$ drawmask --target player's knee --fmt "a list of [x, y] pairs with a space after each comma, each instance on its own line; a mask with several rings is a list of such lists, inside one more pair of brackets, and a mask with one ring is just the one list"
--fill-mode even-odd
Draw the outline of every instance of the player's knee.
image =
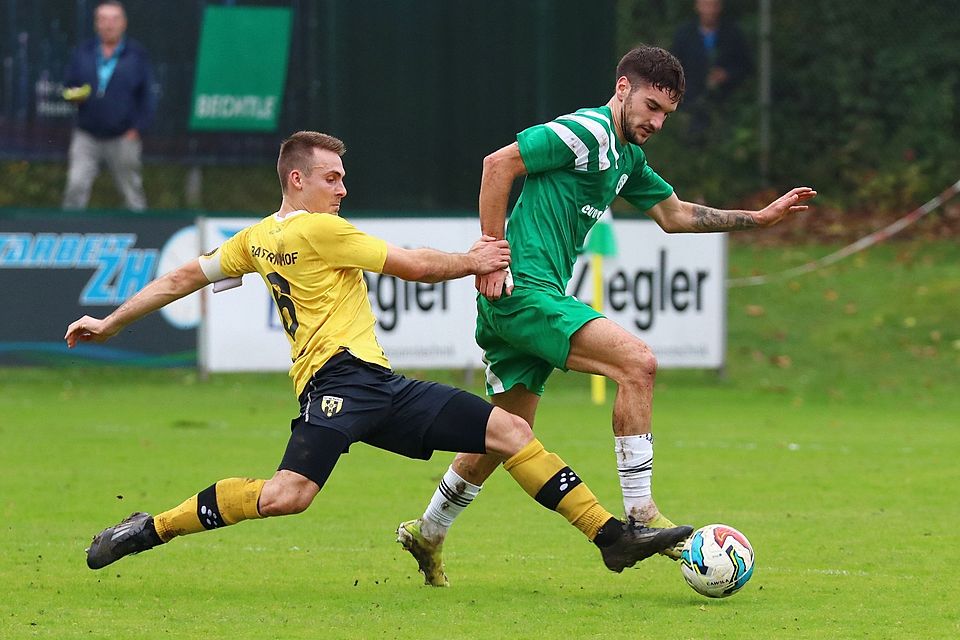
[[488, 423], [486, 441], [487, 452], [509, 457], [521, 449], [533, 439], [533, 431], [525, 419], [498, 408], [494, 408]]
[[297, 514], [307, 510], [316, 494], [315, 485], [309, 486], [309, 481], [302, 482], [298, 479], [280, 478], [276, 476], [265, 484], [260, 497], [258, 508], [261, 515], [265, 517]]
[[534, 437], [533, 432], [528, 422], [524, 419], [516, 415], [508, 413], [509, 418], [511, 439], [522, 447], [531, 441]]
[[312, 501], [312, 497], [306, 499], [304, 496], [295, 494], [281, 494], [273, 496], [269, 500], [260, 499], [259, 510], [262, 515], [266, 517], [271, 516], [292, 515], [301, 513], [309, 507]]
[[624, 350], [624, 356], [622, 364], [621, 373], [623, 379], [618, 382], [622, 384], [637, 385], [641, 386], [651, 384], [656, 374], [658, 365], [657, 360], [653, 352], [644, 342], [638, 340]]

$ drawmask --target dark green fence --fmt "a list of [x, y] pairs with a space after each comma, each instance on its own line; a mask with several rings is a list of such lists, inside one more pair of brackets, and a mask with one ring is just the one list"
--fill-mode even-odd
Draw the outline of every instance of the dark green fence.
[[[274, 134], [192, 134], [187, 130], [197, 45], [205, 2], [201, 0], [127, 0], [128, 34], [148, 47], [155, 65], [160, 99], [156, 123], [145, 139], [146, 161], [211, 165], [254, 163], [270, 167], [282, 136], [299, 129], [317, 129], [337, 135], [347, 142], [352, 206], [360, 208], [474, 208], [482, 157], [510, 140], [522, 128], [580, 106], [604, 103], [610, 88], [617, 54], [614, 38], [614, 1], [489, 0], [465, 3], [442, 0], [365, 1], [317, 0], [217, 2], [221, 4], [292, 7], [294, 21], [289, 73], [278, 131]], [[92, 34], [93, 0], [0, 0], [0, 160], [64, 160], [71, 124], [69, 107], [56, 96], [71, 46]]]

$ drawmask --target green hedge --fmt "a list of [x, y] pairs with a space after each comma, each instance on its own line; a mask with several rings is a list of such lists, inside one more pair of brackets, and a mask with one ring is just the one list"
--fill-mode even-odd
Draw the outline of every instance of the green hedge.
[[[818, 203], [846, 209], [895, 211], [924, 201], [960, 177], [960, 31], [956, 3], [915, 0], [812, 0], [805, 2], [772, 2], [773, 87], [771, 181], [775, 189], [802, 183], [812, 184], [822, 193]], [[647, 146], [652, 163], [681, 190], [722, 204], [750, 199], [760, 189], [757, 88], [756, 77], [739, 91], [726, 112], [726, 125], [714, 133], [703, 153], [695, 153], [682, 141], [682, 116]], [[641, 40], [668, 47], [676, 24], [693, 17], [692, 3], [648, 0], [621, 0], [619, 42], [623, 51]], [[737, 18], [757, 52], [758, 0], [727, 0], [726, 11]]]

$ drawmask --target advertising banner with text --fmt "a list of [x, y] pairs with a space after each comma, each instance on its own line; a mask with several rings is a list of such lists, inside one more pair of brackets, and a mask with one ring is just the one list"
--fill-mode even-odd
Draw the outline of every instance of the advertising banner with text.
[[31, 210], [0, 215], [0, 287], [8, 304], [0, 315], [0, 364], [81, 364], [92, 361], [155, 366], [195, 366], [199, 318], [199, 297], [183, 300], [179, 305], [194, 306], [193, 314], [184, 315], [178, 305], [147, 317], [103, 345], [82, 344], [69, 352], [62, 339], [69, 323], [84, 315], [106, 316], [155, 277], [179, 265], [188, 255], [197, 256], [197, 242], [181, 247], [194, 223], [191, 217], [173, 216], [163, 217], [133, 216], [127, 213], [90, 212], [65, 216], [59, 211]]
[[[718, 369], [723, 366], [725, 354], [726, 318], [726, 234], [666, 234], [654, 222], [628, 220], [615, 222], [613, 226], [619, 255], [604, 258], [604, 314], [649, 344], [661, 367]], [[587, 256], [582, 256], [575, 267], [567, 292], [588, 303], [593, 299], [591, 264]]]
[[[725, 273], [726, 237], [721, 234], [667, 235], [652, 222], [627, 220], [614, 223], [619, 256], [606, 258], [604, 269], [605, 315], [650, 344], [662, 367], [718, 368], [723, 365], [725, 345]], [[366, 280], [382, 346], [395, 368], [462, 368], [482, 366], [482, 353], [474, 343], [475, 293], [472, 277], [438, 284], [407, 283], [390, 276], [366, 274]], [[205, 320], [201, 332], [200, 356], [202, 365], [212, 371], [284, 370], [290, 366], [289, 345], [274, 309], [273, 299], [258, 275], [245, 275], [243, 287], [215, 294], [205, 289]], [[449, 251], [465, 252], [478, 236], [476, 220], [468, 218], [360, 218], [353, 220], [357, 227], [397, 245], [414, 248], [426, 245]], [[206, 248], [214, 247], [256, 219], [209, 219], [203, 222], [202, 234]], [[588, 303], [592, 300], [592, 276], [587, 255], [577, 263], [568, 291]]]
[[291, 12], [288, 8], [258, 7], [207, 6], [205, 10], [198, 57], [192, 111], [189, 124], [191, 130], [216, 131], [276, 131], [287, 73], [291, 28]]

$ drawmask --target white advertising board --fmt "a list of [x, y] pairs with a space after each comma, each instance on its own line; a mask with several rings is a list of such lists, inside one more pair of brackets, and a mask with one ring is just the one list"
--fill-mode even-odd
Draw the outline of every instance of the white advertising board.
[[[655, 355], [659, 366], [669, 368], [698, 368], [717, 369], [723, 366], [725, 353], [726, 285], [726, 234], [667, 234], [651, 221], [626, 220], [614, 222], [618, 256], [604, 258], [604, 315], [648, 343]], [[593, 277], [588, 255], [579, 259], [568, 287], [569, 293], [588, 303], [593, 299]]]
[[[718, 234], [667, 235], [649, 221], [617, 221], [614, 228], [620, 255], [604, 262], [605, 314], [650, 344], [662, 367], [718, 368], [723, 365], [725, 325], [725, 236]], [[366, 274], [369, 296], [378, 324], [377, 335], [393, 366], [400, 369], [482, 367], [481, 352], [474, 342], [475, 296], [473, 278], [434, 284], [410, 283], [378, 274]], [[204, 317], [200, 333], [200, 365], [210, 371], [262, 371], [285, 370], [290, 366], [289, 346], [274, 309], [272, 298], [257, 274], [244, 276], [244, 286], [215, 294], [204, 289]], [[438, 249], [461, 252], [467, 250], [479, 235], [477, 221], [469, 218], [364, 218], [353, 220], [358, 228], [402, 247], [430, 246]], [[201, 220], [201, 243], [209, 250], [257, 219], [225, 218]], [[588, 303], [592, 298], [592, 278], [587, 255], [577, 263], [568, 291]]]

